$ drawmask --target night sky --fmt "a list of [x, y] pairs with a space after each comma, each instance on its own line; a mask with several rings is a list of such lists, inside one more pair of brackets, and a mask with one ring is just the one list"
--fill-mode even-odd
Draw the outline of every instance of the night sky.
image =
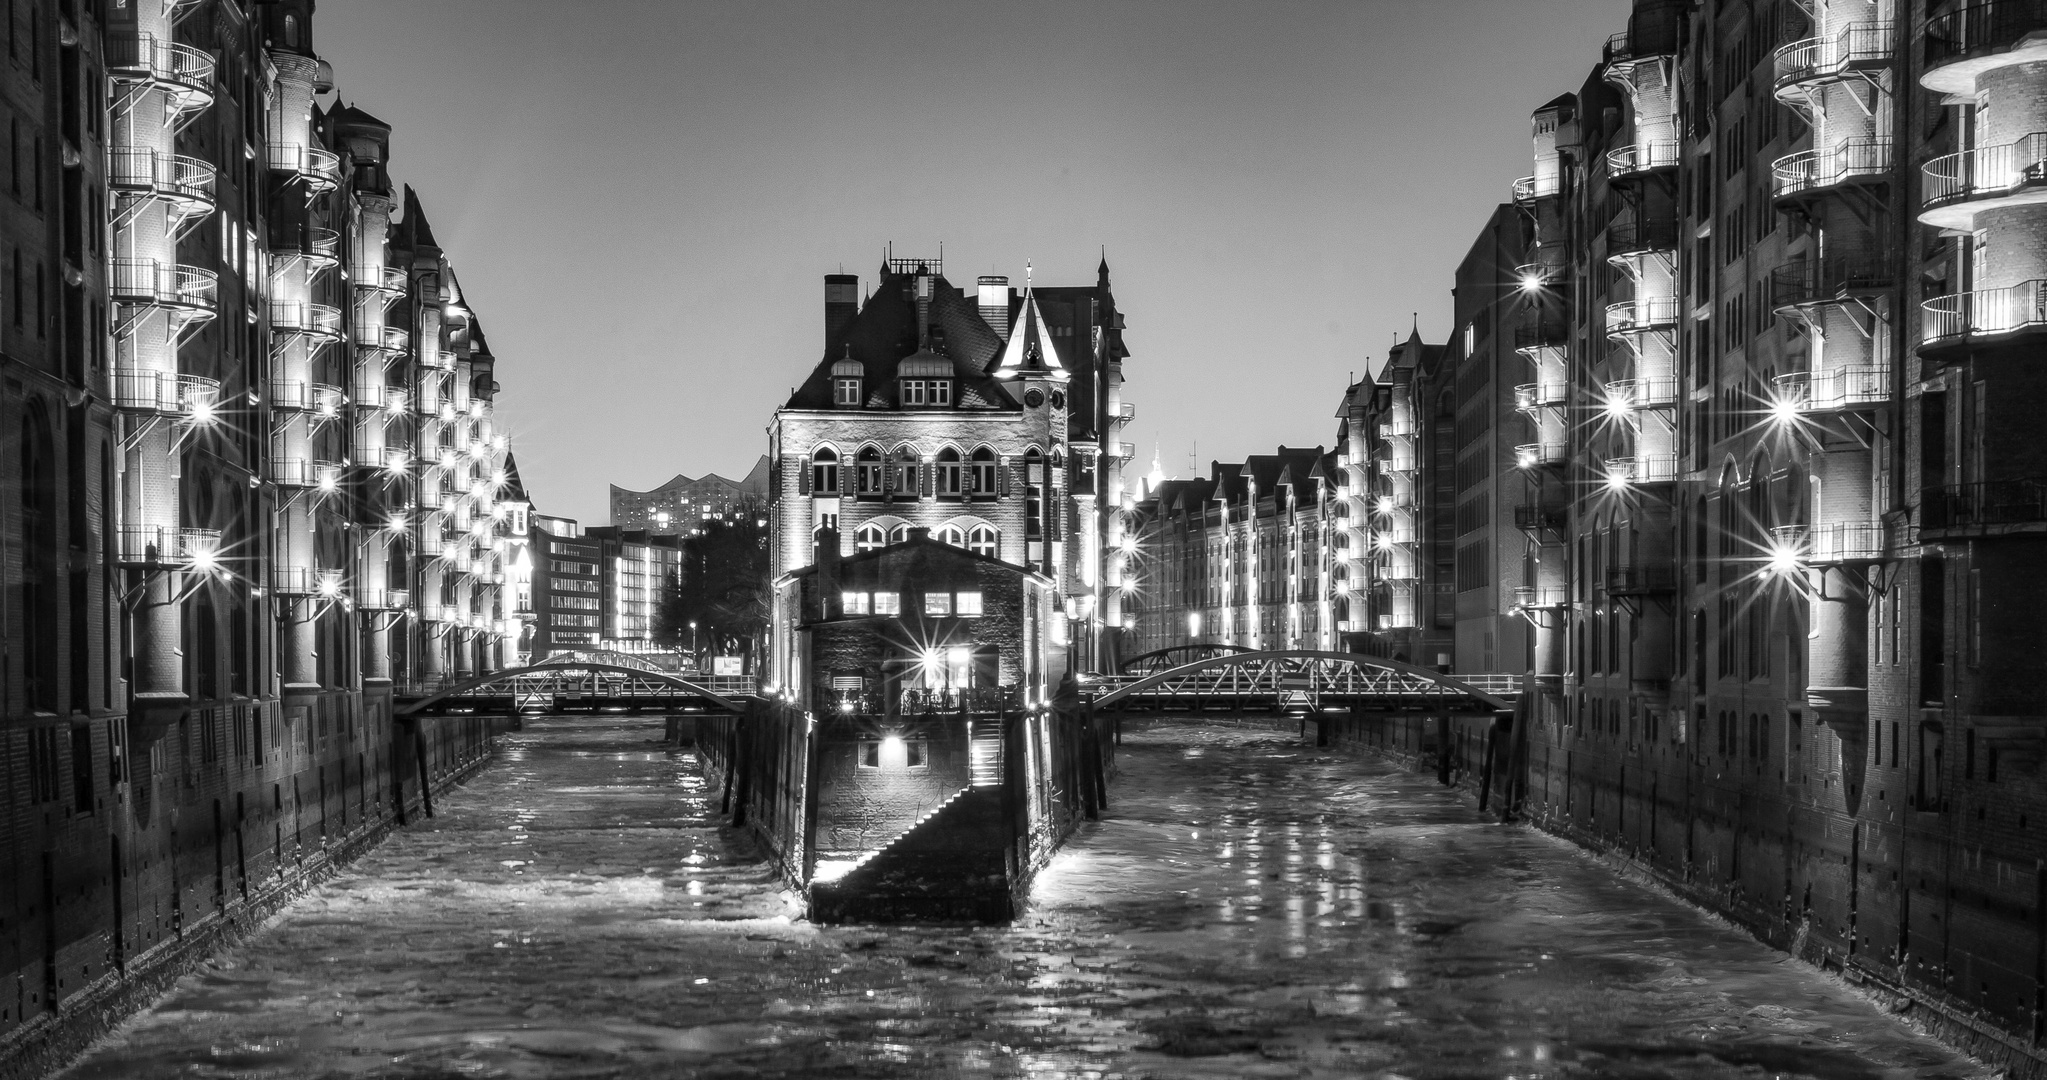
[[1451, 273], [1491, 209], [1529, 169], [1529, 113], [1582, 83], [1608, 35], [1625, 28], [1628, 0], [1354, 0], [1348, 3], [635, 3], [592, 0], [326, 0], [314, 19], [314, 47], [334, 65], [339, 96], [393, 124], [393, 175], [415, 187], [499, 358], [499, 413], [538, 509], [603, 523], [607, 483], [650, 488], [677, 473], [741, 475], [763, 451], [770, 414], [822, 356], [822, 275], [845, 268], [870, 288], [887, 242], [901, 255], [944, 255], [954, 284], [1001, 272], [1021, 286], [1026, 258], [1045, 284], [1088, 284], [1105, 245], [1132, 355], [1125, 368], [1142, 468], [1160, 443], [1167, 472], [1185, 475], [1212, 459], [1330, 441], [1344, 379], [1376, 362], [1418, 311], [1425, 336], [1447, 335]]

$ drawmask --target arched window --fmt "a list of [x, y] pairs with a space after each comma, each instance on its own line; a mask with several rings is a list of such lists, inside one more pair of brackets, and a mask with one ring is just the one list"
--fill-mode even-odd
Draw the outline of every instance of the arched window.
[[297, 48], [299, 44], [299, 22], [296, 15], [286, 14], [283, 20], [283, 45], [288, 48]]
[[916, 499], [919, 495], [919, 457], [914, 447], [903, 446], [895, 449], [891, 455], [889, 487], [894, 498], [901, 499]]
[[886, 534], [880, 526], [873, 524], [866, 524], [859, 528], [856, 535], [856, 550], [863, 552], [872, 550], [883, 546], [887, 543]]
[[997, 459], [993, 450], [984, 446], [973, 451], [971, 458], [970, 493], [980, 497], [994, 497], [997, 492]]
[[1025, 456], [1026, 490], [1025, 520], [1027, 540], [1042, 540], [1044, 528], [1043, 506], [1047, 472], [1043, 457], [1036, 447], [1032, 447]]
[[972, 553], [993, 558], [998, 557], [999, 541], [999, 534], [994, 528], [986, 525], [980, 525], [973, 528], [967, 538], [966, 547]]
[[948, 524], [936, 531], [933, 537], [942, 543], [952, 546], [962, 548], [966, 547], [966, 533], [957, 525]]
[[959, 498], [965, 494], [965, 475], [959, 452], [948, 446], [939, 452], [934, 470], [934, 486], [936, 495], [941, 498]]
[[898, 544], [906, 542], [909, 537], [909, 526], [904, 523], [900, 523], [890, 528], [888, 536], [888, 544]]
[[862, 496], [879, 495], [882, 491], [882, 461], [880, 452], [877, 448], [870, 446], [859, 449], [856, 458], [857, 482], [857, 493]]
[[814, 495], [824, 496], [837, 495], [839, 491], [839, 458], [835, 451], [829, 447], [820, 447], [815, 452], [812, 459], [812, 491]]

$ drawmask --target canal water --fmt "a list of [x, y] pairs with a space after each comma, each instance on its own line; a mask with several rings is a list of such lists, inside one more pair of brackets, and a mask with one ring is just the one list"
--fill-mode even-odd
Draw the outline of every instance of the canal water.
[[1162, 726], [1127, 734], [1108, 819], [1083, 829], [1039, 880], [1028, 917], [1005, 929], [820, 929], [792, 918], [796, 904], [739, 837], [718, 827], [715, 800], [686, 754], [660, 748], [661, 721], [603, 717], [536, 720], [509, 737], [499, 762], [438, 802], [439, 817], [401, 832], [175, 989], [64, 1074], [77, 1080], [189, 1077], [1412, 1077], [1989, 1077], [1993, 1071], [1921, 1037], [1846, 987], [1653, 890], [1621, 879], [1575, 848], [1528, 829], [1494, 824], [1428, 778], [1264, 730], [1223, 726]]

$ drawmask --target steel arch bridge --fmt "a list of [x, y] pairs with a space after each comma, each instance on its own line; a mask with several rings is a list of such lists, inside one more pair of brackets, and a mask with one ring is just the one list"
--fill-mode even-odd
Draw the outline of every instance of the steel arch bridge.
[[1302, 650], [1238, 652], [1199, 659], [1147, 675], [1106, 677], [1091, 684], [1096, 711], [1136, 712], [1269, 711], [1319, 711], [1325, 704], [1364, 707], [1386, 711], [1499, 713], [1513, 711], [1522, 676], [1507, 674], [1451, 676], [1398, 661], [1359, 654]]
[[1248, 647], [1224, 643], [1192, 643], [1172, 646], [1137, 655], [1124, 660], [1120, 666], [1122, 675], [1147, 675], [1199, 660], [1256, 651]]
[[[574, 653], [552, 656], [534, 665], [481, 675], [397, 704], [394, 716], [409, 717], [480, 713], [541, 713], [622, 711], [653, 711], [741, 715], [757, 691], [753, 677], [716, 676], [692, 679], [658, 669], [627, 654]], [[631, 665], [613, 662], [613, 658], [635, 660]]]

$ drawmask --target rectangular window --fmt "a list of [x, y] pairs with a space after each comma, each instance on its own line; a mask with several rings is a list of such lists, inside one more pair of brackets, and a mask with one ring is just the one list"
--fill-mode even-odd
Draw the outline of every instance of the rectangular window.
[[842, 612], [847, 615], [862, 615], [869, 614], [871, 609], [868, 594], [861, 592], [843, 592], [841, 596]]
[[880, 765], [880, 741], [870, 739], [860, 741], [858, 763], [860, 768], [878, 769]]
[[978, 616], [983, 613], [982, 594], [978, 592], [960, 592], [955, 595], [954, 613], [961, 616]]
[[892, 592], [874, 592], [873, 597], [873, 613], [877, 615], [900, 615], [900, 597], [898, 593]]
[[924, 598], [924, 610], [927, 615], [948, 615], [952, 613], [952, 598], [950, 593], [925, 593]]
[[857, 406], [861, 404], [861, 380], [857, 378], [840, 378], [834, 380], [834, 403], [841, 406]]

